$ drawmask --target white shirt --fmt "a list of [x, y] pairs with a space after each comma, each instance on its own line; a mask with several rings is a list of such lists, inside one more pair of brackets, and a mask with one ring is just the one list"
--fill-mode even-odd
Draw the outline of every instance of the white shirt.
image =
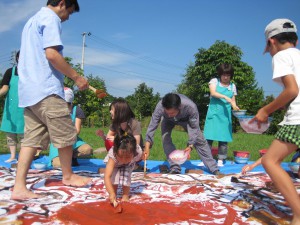
[[[237, 95], [237, 91], [236, 86], [234, 83], [231, 83], [230, 82], [229, 86], [225, 86], [221, 84], [223, 83], [219, 82], [219, 86], [222, 87], [227, 87], [229, 91], [230, 89], [231, 91], [231, 84], [232, 84], [232, 90], [235, 96]], [[215, 84], [217, 87], [218, 81], [218, 79], [216, 78], [214, 78], [210, 80], [209, 84]]]
[[[294, 75], [299, 89], [300, 89], [300, 50], [296, 48], [288, 48], [288, 49], [280, 51], [274, 55], [272, 60], [273, 68], [273, 80], [283, 86], [282, 80], [281, 78], [287, 75], [291, 75], [292, 74]], [[298, 96], [293, 100], [289, 106], [287, 111], [282, 122], [279, 124], [284, 125], [282, 124], [291, 125], [295, 125], [300, 124], [300, 94], [298, 94]]]
[[61, 39], [61, 20], [54, 11], [47, 7], [44, 7], [32, 17], [28, 21], [24, 27], [22, 34], [20, 53], [18, 66], [19, 78], [19, 107], [25, 107], [34, 105], [51, 94], [56, 94], [63, 98], [64, 98], [63, 84], [64, 76], [51, 65], [47, 59], [45, 53], [45, 49], [49, 47], [57, 46], [62, 54], [63, 46]]

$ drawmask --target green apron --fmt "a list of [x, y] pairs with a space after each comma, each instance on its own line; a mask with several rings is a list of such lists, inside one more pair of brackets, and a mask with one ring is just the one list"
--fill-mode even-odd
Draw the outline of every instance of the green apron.
[[6, 132], [10, 133], [23, 134], [24, 132], [24, 108], [22, 108], [18, 107], [19, 100], [18, 95], [18, 84], [19, 76], [15, 75], [15, 73], [16, 67], [14, 66], [12, 70], [12, 75], [10, 80], [8, 93], [7, 93], [5, 101], [1, 126], [0, 130]]
[[[204, 135], [207, 140], [219, 141], [226, 142], [232, 142], [232, 123], [231, 108], [231, 104], [224, 99], [214, 98], [216, 97], [211, 97], [206, 118], [204, 129]], [[229, 91], [229, 87], [223, 87], [219, 85], [219, 78], [216, 88], [217, 92], [230, 98], [232, 98], [234, 94], [233, 91], [233, 86], [231, 82]]]
[[[52, 162], [53, 158], [55, 158], [59, 156], [58, 151], [58, 149], [54, 147], [52, 143], [50, 144], [49, 155], [49, 161], [48, 166], [52, 166]], [[72, 147], [73, 149], [74, 150], [81, 146], [82, 145], [86, 143], [78, 136], [77, 135], [77, 140]], [[71, 117], [72, 119], [72, 121], [75, 125], [76, 115], [76, 106], [73, 107], [75, 108], [73, 108]]]

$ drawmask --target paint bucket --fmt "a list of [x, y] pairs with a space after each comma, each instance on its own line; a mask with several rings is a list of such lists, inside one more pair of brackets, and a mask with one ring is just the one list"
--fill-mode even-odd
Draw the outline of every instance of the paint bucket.
[[260, 157], [261, 157], [266, 153], [268, 149], [261, 149], [260, 151], [259, 149]]
[[211, 148], [212, 156], [217, 156], [218, 154], [218, 147], [213, 147]]
[[247, 158], [249, 158], [250, 154], [250, 152], [248, 151], [234, 151], [233, 154], [234, 152], [234, 157]]

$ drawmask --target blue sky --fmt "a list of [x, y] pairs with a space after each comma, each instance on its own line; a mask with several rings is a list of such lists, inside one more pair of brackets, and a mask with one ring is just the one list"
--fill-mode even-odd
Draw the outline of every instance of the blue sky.
[[[143, 81], [156, 92], [160, 92], [161, 96], [176, 89], [177, 85], [182, 81], [182, 77], [188, 65], [194, 61], [194, 54], [198, 52], [199, 48], [208, 48], [218, 40], [225, 41], [230, 44], [238, 46], [244, 54], [242, 60], [253, 67], [259, 87], [263, 87], [266, 95], [274, 94], [276, 96], [280, 93], [281, 87], [271, 81], [272, 75], [271, 58], [269, 54], [262, 55], [265, 46], [264, 33], [265, 26], [275, 18], [288, 18], [294, 21], [300, 30], [300, 0], [287, 0], [283, 1], [275, 0], [254, 0], [250, 1], [236, 0], [216, 0], [212, 1], [196, 0], [111, 0], [107, 1], [99, 0], [79, 0], [81, 11], [71, 16], [69, 21], [63, 22], [63, 41], [65, 46], [64, 55], [73, 58], [73, 63], [81, 63], [82, 53], [83, 32], [90, 32], [91, 36], [86, 36], [86, 41], [84, 69], [86, 75], [91, 74], [104, 78], [109, 93], [115, 96], [124, 97], [133, 93], [135, 88]], [[22, 29], [28, 18], [46, 4], [47, 0], [1, 0], [0, 5], [0, 70], [2, 75], [10, 65], [11, 52], [19, 48]]]

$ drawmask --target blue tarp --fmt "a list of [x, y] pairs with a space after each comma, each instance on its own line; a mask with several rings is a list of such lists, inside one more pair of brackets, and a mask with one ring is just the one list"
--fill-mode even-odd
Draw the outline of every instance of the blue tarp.
[[[74, 171], [85, 170], [93, 172], [97, 172], [99, 168], [104, 168], [105, 166], [102, 159], [78, 159], [80, 166], [76, 167], [72, 167]], [[245, 164], [238, 164], [234, 162], [230, 161], [226, 161], [223, 167], [219, 167], [221, 173], [227, 174], [236, 173], [240, 173], [242, 168]], [[182, 169], [182, 173], [185, 173], [186, 169], [196, 169], [203, 170], [205, 174], [209, 173], [208, 169], [204, 166], [201, 160], [189, 160], [181, 165]], [[169, 165], [167, 161], [147, 160], [147, 167], [150, 173], [159, 173], [159, 165], [166, 164], [164, 165]], [[11, 156], [8, 154], [0, 155], [0, 166], [10, 168], [12, 164], [3, 162]], [[48, 156], [42, 156], [34, 161], [36, 162], [43, 162], [48, 163], [49, 159]], [[261, 165], [253, 169], [252, 172], [266, 172]], [[289, 171], [288, 163], [282, 163], [283, 168], [288, 171]], [[254, 162], [252, 161], [248, 161], [248, 165]], [[47, 169], [52, 169], [48, 167]]]

